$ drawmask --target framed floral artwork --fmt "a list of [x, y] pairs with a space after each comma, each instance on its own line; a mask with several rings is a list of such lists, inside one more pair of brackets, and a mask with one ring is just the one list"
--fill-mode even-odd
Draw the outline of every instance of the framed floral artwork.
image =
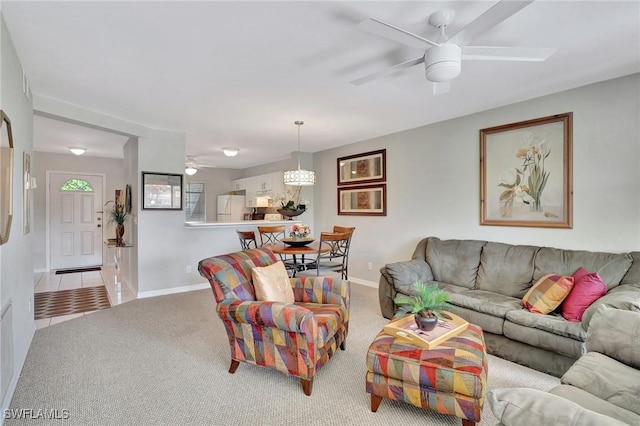
[[572, 228], [572, 113], [570, 112], [480, 130], [480, 221], [480, 225], [562, 228]]
[[386, 180], [386, 149], [374, 151], [343, 157], [337, 159], [337, 178], [338, 186], [347, 185], [360, 185], [364, 183], [383, 182]]
[[338, 188], [338, 215], [353, 215], [376, 216], [386, 216], [386, 184], [379, 184], [375, 185], [367, 185]]

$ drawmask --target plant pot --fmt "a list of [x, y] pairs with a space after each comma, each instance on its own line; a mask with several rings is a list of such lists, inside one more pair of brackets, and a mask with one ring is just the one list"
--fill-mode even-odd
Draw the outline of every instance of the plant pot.
[[434, 315], [432, 316], [424, 316], [420, 313], [416, 313], [414, 318], [417, 325], [420, 330], [425, 331], [432, 331], [436, 326], [438, 322], [438, 317]]
[[125, 230], [124, 225], [122, 224], [117, 224], [116, 227], [116, 245], [120, 246], [124, 246], [124, 241], [123, 237]]

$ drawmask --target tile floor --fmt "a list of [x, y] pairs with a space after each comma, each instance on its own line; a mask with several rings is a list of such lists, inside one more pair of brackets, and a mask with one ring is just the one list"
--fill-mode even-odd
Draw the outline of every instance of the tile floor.
[[[105, 266], [102, 271], [95, 271], [56, 275], [54, 271], [34, 274], [34, 293], [59, 291], [79, 288], [105, 285], [111, 305], [114, 306], [136, 298], [126, 285], [120, 285], [120, 292], [118, 292], [118, 285], [110, 280], [114, 275], [112, 271], [113, 267]], [[35, 320], [36, 329], [42, 328], [85, 315], [89, 315], [93, 312], [80, 313]], [[109, 283], [105, 282], [109, 279]]]

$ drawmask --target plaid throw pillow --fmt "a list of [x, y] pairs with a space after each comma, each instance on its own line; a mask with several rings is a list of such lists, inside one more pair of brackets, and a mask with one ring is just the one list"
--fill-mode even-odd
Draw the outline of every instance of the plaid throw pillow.
[[558, 307], [570, 292], [574, 284], [574, 278], [570, 276], [561, 276], [554, 274], [549, 274], [542, 277], [530, 288], [521, 301], [521, 305], [533, 313], [548, 314]]

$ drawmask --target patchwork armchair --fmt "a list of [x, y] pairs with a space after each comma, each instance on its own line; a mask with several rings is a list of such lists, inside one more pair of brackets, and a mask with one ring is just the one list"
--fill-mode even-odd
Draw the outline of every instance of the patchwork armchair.
[[295, 302], [291, 304], [256, 300], [256, 293], [252, 280], [252, 268], [272, 265], [279, 259], [267, 248], [257, 248], [203, 259], [199, 263], [198, 269], [201, 275], [209, 281], [217, 303], [216, 312], [223, 322], [227, 332], [231, 355], [230, 373], [234, 374], [241, 361], [260, 366], [273, 368], [284, 373], [299, 377], [304, 393], [311, 396], [314, 375], [332, 357], [339, 347], [345, 350], [348, 331], [350, 300], [350, 285], [348, 281], [329, 277], [302, 277], [289, 279], [293, 291]]

